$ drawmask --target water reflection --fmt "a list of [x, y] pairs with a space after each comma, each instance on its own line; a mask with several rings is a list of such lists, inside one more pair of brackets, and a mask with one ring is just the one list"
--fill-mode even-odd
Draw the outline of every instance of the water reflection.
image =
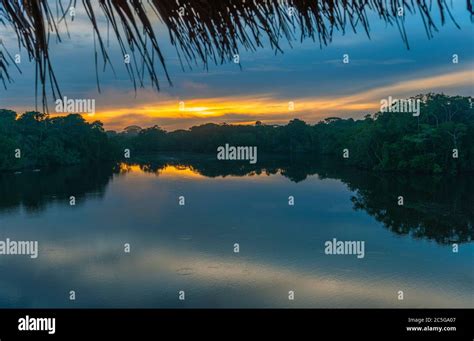
[[47, 208], [48, 203], [55, 202], [69, 203], [71, 195], [75, 196], [78, 202], [82, 202], [85, 197], [103, 197], [106, 188], [114, 173], [118, 172], [120, 168], [115, 165], [108, 164], [97, 167], [70, 167], [52, 171], [40, 171], [42, 170], [20, 172], [15, 174], [7, 173], [0, 173], [0, 214], [8, 212], [13, 212], [20, 208], [24, 208], [27, 212], [34, 213], [39, 213]]
[[[41, 285], [35, 285], [21, 276], [13, 291], [11, 287], [7, 301], [0, 291], [0, 305], [34, 305], [46, 306], [89, 307], [293, 307], [471, 307], [474, 302], [470, 296], [469, 287], [473, 282], [462, 283], [454, 290], [443, 282], [429, 281], [425, 277], [405, 278], [399, 274], [383, 275], [374, 271], [368, 272], [363, 265], [359, 271], [342, 271], [336, 267], [332, 271], [321, 264], [313, 269], [263, 260], [257, 261], [252, 257], [214, 256], [157, 242], [152, 247], [144, 246], [127, 256], [121, 256], [113, 242], [102, 240], [100, 251], [91, 245], [79, 247], [71, 245], [63, 246], [48, 244], [46, 256], [39, 265], [16, 263], [12, 266], [5, 268], [7, 273], [36, 273], [35, 278]], [[73, 303], [67, 301], [66, 294], [71, 287], [77, 290], [79, 299]], [[399, 302], [395, 295], [401, 288], [406, 292], [407, 302]], [[177, 290], [185, 290], [188, 298], [183, 302], [177, 302]], [[296, 292], [296, 302], [288, 302], [287, 295], [289, 288]], [[57, 269], [65, 269], [61, 275]]]
[[[469, 177], [438, 177], [368, 174], [317, 161], [269, 159], [259, 161], [258, 167], [243, 163], [236, 167], [231, 163], [217, 163], [204, 155], [185, 158], [169, 158], [157, 160], [135, 160], [131, 163], [91, 168], [60, 169], [54, 172], [29, 172], [0, 175], [0, 239], [38, 240], [40, 246], [39, 259], [11, 256], [0, 256], [0, 306], [8, 307], [474, 307], [472, 292], [474, 286], [472, 228], [473, 183]], [[366, 258], [324, 255], [324, 241], [333, 239], [366, 241]], [[460, 241], [460, 253], [452, 253], [450, 241]], [[75, 303], [68, 300], [68, 291], [76, 289], [78, 299]], [[183, 303], [176, 298], [179, 290], [186, 290], [187, 300]], [[397, 290], [405, 291], [406, 301], [397, 301]], [[397, 206], [397, 195], [405, 196], [405, 207]], [[296, 301], [288, 302], [288, 290], [296, 291]], [[287, 201], [289, 195], [295, 195], [296, 205], [290, 208]], [[185, 194], [186, 207], [179, 206], [176, 199]], [[77, 197], [75, 208], [68, 205], [71, 194]], [[124, 243], [131, 243], [131, 254], [124, 253]], [[236, 255], [232, 248], [237, 241], [242, 251]]]
[[[162, 179], [185, 179], [202, 180], [208, 178], [221, 178], [230, 181], [244, 177], [258, 181], [271, 181], [271, 175], [280, 175], [296, 183], [304, 182], [309, 176], [317, 175], [319, 179], [336, 179], [345, 184], [353, 194], [350, 199], [354, 210], [361, 210], [373, 217], [391, 231], [396, 234], [433, 240], [440, 244], [463, 243], [472, 241], [474, 234], [474, 180], [470, 174], [455, 176], [429, 176], [425, 175], [368, 173], [345, 168], [337, 165], [305, 158], [292, 159], [272, 158], [264, 158], [256, 165], [244, 163], [218, 162], [211, 156], [194, 155], [183, 158], [167, 158], [136, 160], [132, 163], [126, 163], [90, 168], [69, 168], [57, 170], [53, 172], [25, 172], [21, 174], [0, 174], [0, 213], [13, 212], [22, 206], [29, 213], [41, 212], [52, 202], [59, 202], [69, 205], [70, 196], [75, 196], [79, 205], [87, 198], [102, 198], [109, 182], [115, 177], [130, 173], [137, 174], [152, 173]], [[403, 195], [404, 205], [400, 206], [397, 199]]]

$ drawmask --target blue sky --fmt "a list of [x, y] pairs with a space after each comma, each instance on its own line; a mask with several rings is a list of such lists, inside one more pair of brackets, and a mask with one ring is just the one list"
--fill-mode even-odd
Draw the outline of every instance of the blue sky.
[[[63, 43], [51, 43], [51, 53], [55, 71], [64, 95], [70, 98], [92, 98], [96, 100], [96, 119], [103, 121], [108, 129], [119, 129], [131, 124], [145, 126], [158, 125], [171, 130], [208, 122], [247, 123], [257, 120], [278, 124], [286, 123], [290, 118], [299, 117], [310, 123], [315, 123], [324, 117], [333, 116], [360, 118], [379, 109], [380, 100], [389, 96], [400, 98], [427, 92], [442, 92], [455, 95], [473, 95], [474, 77], [474, 27], [463, 0], [453, 0], [451, 10], [460, 30], [449, 19], [442, 27], [437, 12], [432, 10], [438, 30], [429, 40], [419, 14], [407, 14], [406, 23], [410, 49], [406, 47], [396, 26], [387, 25], [369, 12], [369, 21], [371, 26], [370, 39], [360, 28], [358, 34], [349, 31], [344, 34], [336, 32], [331, 43], [321, 49], [319, 43], [309, 40], [293, 42], [293, 48], [283, 42], [284, 53], [275, 54], [268, 45], [254, 52], [241, 51], [240, 56], [242, 71], [236, 64], [212, 65], [206, 71], [199, 65], [184, 71], [180, 68], [175, 48], [171, 46], [166, 28], [157, 22], [156, 27], [160, 44], [174, 85], [170, 87], [160, 70], [161, 91], [157, 92], [149, 86], [135, 93], [121, 62], [121, 53], [112, 38], [110, 48], [116, 75], [109, 71], [100, 72], [102, 93], [98, 94], [95, 80], [94, 55], [92, 29], [82, 8], [78, 7], [75, 21], [69, 24], [71, 39], [63, 33]], [[34, 63], [29, 62], [23, 49], [21, 66], [22, 75], [11, 69], [16, 82], [9, 85], [7, 91], [0, 89], [0, 107], [13, 108], [19, 112], [34, 109], [35, 98], [34, 85]], [[17, 53], [15, 37], [8, 29], [1, 36], [11, 53]], [[452, 54], [459, 55], [459, 64], [452, 64]], [[343, 54], [349, 54], [349, 64], [342, 64]], [[185, 102], [185, 110], [178, 111], [180, 101]], [[288, 110], [289, 101], [294, 102], [294, 110]]]

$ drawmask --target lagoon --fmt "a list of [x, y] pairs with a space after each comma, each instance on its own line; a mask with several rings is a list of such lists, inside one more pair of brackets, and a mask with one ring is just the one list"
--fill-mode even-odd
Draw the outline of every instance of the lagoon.
[[[199, 156], [190, 161], [171, 158], [158, 161], [0, 175], [0, 240], [36, 240], [39, 244], [38, 259], [0, 255], [0, 307], [185, 308], [253, 308], [302, 307], [311, 308], [474, 308], [474, 257], [473, 232], [474, 183], [470, 175], [452, 178], [417, 175], [392, 176], [348, 170], [316, 163], [274, 160], [260, 161], [258, 167], [243, 161], [241, 167], [223, 162], [217, 164]], [[325, 242], [334, 240], [365, 241], [365, 257], [325, 254]], [[405, 206], [397, 206], [397, 196], [404, 194]], [[76, 291], [76, 301], [69, 301], [70, 290]], [[185, 206], [178, 205], [178, 196], [186, 197]], [[295, 206], [288, 205], [288, 196], [295, 196]], [[76, 196], [76, 206], [69, 205], [70, 195]], [[186, 300], [179, 300], [179, 291], [185, 291]], [[403, 291], [405, 300], [398, 300], [398, 291]], [[130, 253], [124, 252], [124, 244], [130, 244]], [[294, 300], [288, 300], [290, 290], [295, 292]], [[239, 253], [234, 252], [234, 243], [239, 243]], [[459, 245], [459, 252], [453, 252], [453, 244]]]

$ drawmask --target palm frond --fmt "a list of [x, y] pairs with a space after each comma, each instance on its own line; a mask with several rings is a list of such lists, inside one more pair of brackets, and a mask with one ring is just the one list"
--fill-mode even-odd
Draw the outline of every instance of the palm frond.
[[[440, 23], [444, 24], [447, 18], [456, 24], [445, 0], [437, 0], [433, 7], [430, 0], [286, 0], [146, 0], [82, 0], [82, 5], [86, 12], [94, 34], [96, 71], [98, 67], [98, 53], [100, 53], [104, 68], [111, 63], [103, 30], [99, 25], [100, 19], [105, 18], [107, 25], [107, 38], [110, 27], [123, 55], [130, 54], [133, 62], [125, 66], [135, 89], [138, 85], [143, 86], [145, 78], [151, 82], [152, 87], [159, 89], [158, 64], [163, 69], [167, 82], [172, 83], [153, 23], [158, 17], [168, 29], [171, 42], [176, 48], [182, 67], [201, 63], [206, 69], [209, 63], [221, 64], [232, 60], [241, 49], [254, 51], [268, 43], [275, 52], [282, 51], [281, 41], [292, 43], [297, 40], [311, 39], [323, 46], [330, 43], [335, 31], [362, 30], [370, 37], [369, 14], [374, 13], [384, 22], [399, 27], [401, 38], [409, 49], [408, 36], [404, 26], [404, 16], [399, 16], [401, 8], [406, 13], [417, 13], [422, 18], [428, 38], [438, 31], [431, 12], [438, 10], [440, 14]], [[56, 0], [56, 16], [51, 6], [53, 0], [0, 0], [0, 24], [10, 26], [15, 32], [19, 47], [26, 49], [30, 60], [36, 62], [36, 83], [41, 92], [43, 110], [47, 110], [47, 83], [54, 98], [61, 97], [60, 88], [54, 73], [49, 51], [50, 36], [54, 34], [61, 43], [60, 25], [68, 26], [67, 21], [75, 18], [68, 15], [69, 8], [76, 7], [76, 0]], [[0, 50], [0, 80], [5, 84], [13, 80], [7, 70], [9, 65], [7, 53]], [[471, 1], [467, 0], [467, 12], [474, 14]]]

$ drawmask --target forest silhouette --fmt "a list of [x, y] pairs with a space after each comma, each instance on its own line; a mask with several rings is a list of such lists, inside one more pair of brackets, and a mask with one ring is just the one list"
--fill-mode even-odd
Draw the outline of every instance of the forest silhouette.
[[298, 119], [293, 119], [286, 126], [267, 125], [259, 121], [252, 125], [206, 124], [192, 127], [187, 130], [179, 130], [168, 132], [157, 126], [142, 129], [137, 126], [126, 127], [122, 132], [106, 131], [100, 121], [88, 122], [79, 114], [54, 117], [38, 112], [27, 112], [21, 115], [9, 110], [0, 110], [0, 171], [8, 171], [98, 163], [106, 161], [127, 162], [124, 151], [129, 150], [132, 157], [152, 157], [164, 152], [197, 153], [215, 154], [218, 147], [227, 144], [241, 146], [256, 146], [260, 157], [265, 154], [288, 157], [298, 154], [340, 161], [341, 167], [345, 166], [374, 171], [437, 173], [456, 173], [474, 171], [474, 110], [471, 106], [472, 98], [439, 94], [428, 94], [413, 97], [420, 100], [420, 116], [416, 117], [411, 113], [379, 112], [359, 120], [331, 117], [312, 125]]

